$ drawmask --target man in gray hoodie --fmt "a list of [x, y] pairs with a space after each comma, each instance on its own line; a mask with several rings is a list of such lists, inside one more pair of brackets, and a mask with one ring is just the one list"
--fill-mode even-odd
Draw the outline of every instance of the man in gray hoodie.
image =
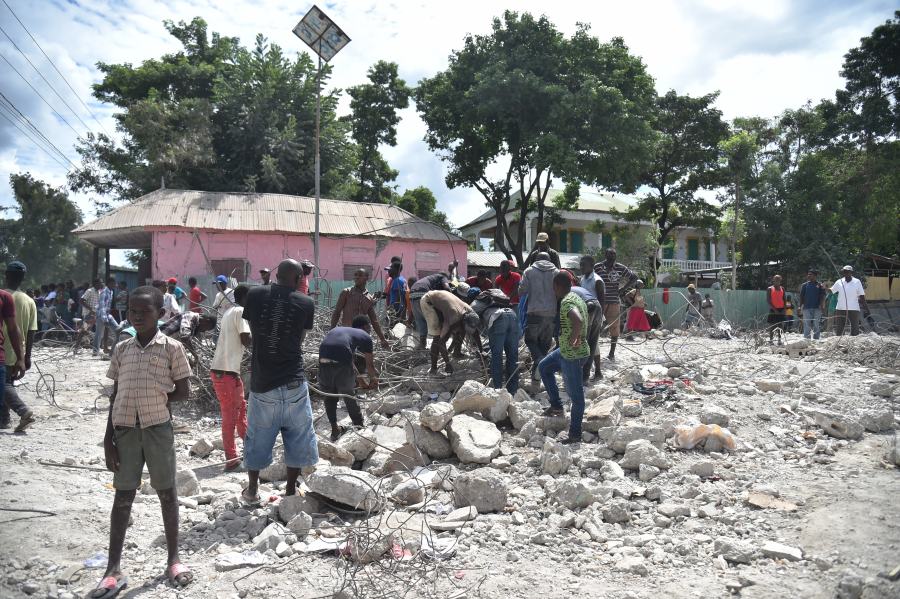
[[535, 368], [548, 353], [553, 341], [557, 308], [557, 300], [553, 285], [553, 278], [560, 271], [550, 260], [549, 254], [542, 252], [536, 256], [533, 264], [525, 270], [519, 289], [519, 295], [527, 294], [527, 312], [524, 339], [533, 360], [532, 381], [540, 381]]

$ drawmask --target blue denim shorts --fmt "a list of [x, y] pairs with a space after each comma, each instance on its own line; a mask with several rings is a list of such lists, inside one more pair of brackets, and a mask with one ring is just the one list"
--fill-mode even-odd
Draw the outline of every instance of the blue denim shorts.
[[308, 386], [305, 381], [293, 388], [285, 385], [263, 393], [250, 392], [249, 396], [248, 417], [248, 428], [244, 444], [244, 465], [249, 470], [261, 470], [271, 465], [273, 458], [273, 448], [280, 431], [284, 446], [284, 459], [286, 467], [295, 468], [302, 468], [314, 465], [318, 462], [318, 450]]

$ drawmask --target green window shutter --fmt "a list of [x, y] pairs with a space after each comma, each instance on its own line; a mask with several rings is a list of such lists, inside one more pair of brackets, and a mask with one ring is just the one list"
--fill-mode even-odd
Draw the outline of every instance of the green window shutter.
[[583, 253], [583, 241], [584, 235], [582, 231], [571, 231], [571, 253]]
[[687, 260], [699, 260], [699, 239], [694, 238], [687, 240]]
[[568, 253], [568, 231], [564, 230], [560, 230], [558, 234], [559, 242], [559, 251], [564, 253]]
[[608, 233], [602, 233], [602, 248], [605, 249], [612, 247], [612, 235]]

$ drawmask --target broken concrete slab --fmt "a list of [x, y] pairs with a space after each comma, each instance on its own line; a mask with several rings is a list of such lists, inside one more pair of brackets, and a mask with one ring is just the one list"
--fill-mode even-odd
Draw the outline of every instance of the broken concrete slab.
[[784, 559], [790, 561], [799, 561], [803, 559], [803, 551], [799, 548], [793, 547], [772, 541], [766, 541], [761, 548], [762, 554], [773, 559]]
[[407, 442], [413, 445], [433, 459], [446, 459], [453, 455], [453, 451], [448, 437], [442, 432], [437, 432], [423, 426], [417, 422], [408, 422], [404, 428], [406, 434]]
[[178, 496], [182, 496], [186, 497], [200, 494], [201, 490], [200, 484], [194, 471], [192, 470], [184, 469], [176, 472], [176, 478], [175, 483]]
[[624, 453], [627, 445], [632, 441], [639, 439], [647, 440], [651, 444], [659, 449], [663, 449], [665, 442], [665, 433], [663, 428], [659, 427], [639, 425], [630, 425], [616, 428], [613, 433], [607, 444], [612, 449], [617, 453]]
[[349, 452], [353, 456], [355, 461], [364, 461], [376, 450], [376, 434], [370, 429], [349, 431], [340, 438], [336, 444], [336, 446]]
[[352, 466], [355, 460], [354, 455], [345, 449], [325, 440], [319, 439], [318, 444], [319, 457], [327, 461], [336, 466]]
[[642, 464], [656, 467], [662, 469], [667, 469], [671, 468], [672, 464], [671, 460], [666, 456], [664, 452], [654, 445], [647, 439], [637, 439], [627, 444], [624, 455], [619, 464], [623, 469], [630, 470], [638, 470]]
[[755, 558], [756, 554], [755, 548], [748, 542], [736, 539], [724, 538], [717, 538], [714, 542], [714, 546], [713, 551], [715, 555], [720, 555], [729, 562], [743, 564], [751, 564]]
[[813, 410], [812, 414], [815, 422], [819, 426], [830, 436], [840, 439], [858, 440], [862, 437], [865, 429], [859, 420], [847, 415], [824, 410]]
[[474, 506], [481, 513], [497, 512], [503, 511], [507, 504], [508, 490], [504, 477], [496, 469], [483, 467], [466, 473], [460, 474], [454, 482], [454, 506], [459, 507]]
[[522, 429], [528, 422], [536, 418], [540, 417], [543, 409], [539, 402], [529, 400], [527, 401], [513, 402], [508, 409], [508, 414], [514, 429], [518, 431]]
[[293, 494], [288, 496], [282, 497], [278, 504], [278, 516], [281, 521], [287, 523], [297, 515], [303, 512], [311, 514], [322, 512], [321, 502], [317, 499], [308, 495]]
[[192, 446], [188, 454], [203, 458], [205, 458], [209, 456], [215, 448], [212, 442], [211, 442], [206, 438], [201, 436]]
[[215, 570], [219, 572], [224, 572], [242, 568], [258, 567], [267, 564], [269, 559], [259, 551], [255, 551], [233, 552], [228, 552], [220, 555], [216, 558], [215, 565]]
[[434, 432], [440, 432], [448, 425], [455, 413], [453, 406], [447, 402], [435, 402], [425, 406], [419, 414], [420, 424]]
[[454, 416], [448, 428], [450, 442], [456, 456], [464, 463], [474, 463], [487, 464], [500, 453], [500, 444], [502, 437], [500, 432], [493, 423], [477, 419], [464, 414]]
[[728, 427], [730, 420], [730, 414], [720, 406], [710, 404], [703, 406], [698, 414], [698, 418], [702, 424], [713, 424], [718, 425], [721, 427]]
[[752, 491], [748, 494], [747, 503], [752, 506], [762, 509], [772, 509], [791, 512], [797, 510], [798, 506], [791, 502], [776, 497], [768, 493], [757, 491]]
[[349, 468], [334, 466], [326, 469], [318, 470], [308, 477], [307, 484], [311, 491], [338, 503], [357, 509], [370, 510], [376, 510], [380, 508], [383, 500], [378, 490], [379, 484], [377, 479], [366, 472], [349, 470]]

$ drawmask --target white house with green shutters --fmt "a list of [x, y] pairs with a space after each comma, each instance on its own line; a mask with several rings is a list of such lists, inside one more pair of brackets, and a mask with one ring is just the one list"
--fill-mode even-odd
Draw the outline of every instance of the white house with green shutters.
[[[577, 209], [560, 211], [564, 222], [546, 231], [550, 237], [550, 245], [560, 253], [580, 254], [600, 248], [616, 247], [617, 235], [647, 234], [651, 227], [650, 223], [639, 223], [628, 230], [615, 231], [627, 224], [613, 216], [612, 211], [624, 212], [636, 203], [636, 197], [606, 192], [581, 191]], [[660, 257], [664, 266], [676, 267], [683, 272], [730, 268], [727, 252], [727, 242], [715, 239], [714, 231], [689, 227], [681, 227], [672, 232], [669, 242], [660, 250]], [[458, 229], [461, 235], [478, 249], [486, 248], [493, 239], [496, 222], [495, 213], [492, 208]], [[525, 230], [525, 248], [531, 248], [538, 233], [535, 212], [529, 212]], [[554, 199], [562, 194], [562, 190], [551, 189], [548, 194], [547, 205], [553, 205]], [[512, 226], [519, 215], [518, 210], [510, 210], [505, 217]], [[511, 206], [517, 206], [519, 194], [518, 190], [512, 197]], [[596, 233], [598, 221], [604, 225]], [[511, 226], [511, 231], [514, 235], [517, 229]]]

